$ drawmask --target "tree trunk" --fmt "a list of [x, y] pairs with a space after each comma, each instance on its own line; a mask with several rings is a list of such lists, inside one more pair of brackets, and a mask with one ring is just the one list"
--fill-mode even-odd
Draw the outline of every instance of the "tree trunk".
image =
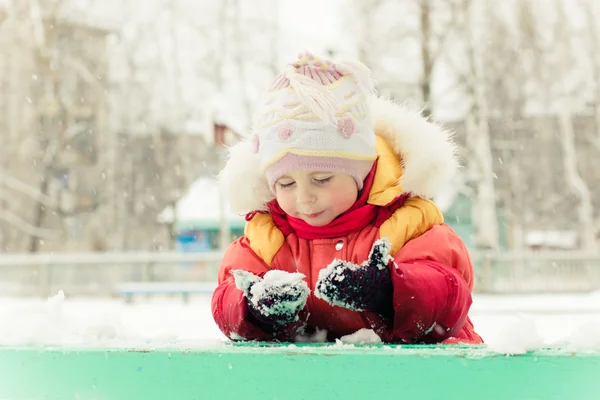
[[486, 8], [479, 9], [474, 3], [470, 10], [470, 39], [469, 60], [473, 77], [470, 90], [473, 103], [473, 107], [466, 119], [467, 145], [469, 149], [469, 163], [470, 177], [475, 194], [472, 200], [472, 208], [476, 247], [496, 250], [498, 247], [498, 224], [496, 206], [496, 198], [489, 128], [489, 115], [485, 89], [486, 82], [482, 48], [484, 35], [483, 31]]
[[[578, 171], [577, 161], [578, 157], [575, 141], [575, 135], [573, 123], [573, 114], [571, 108], [573, 93], [563, 78], [562, 93], [558, 96], [561, 101], [560, 108], [558, 113], [563, 164], [566, 182], [578, 199], [577, 210], [580, 245], [584, 250], [595, 251], [596, 247], [594, 213], [590, 190]], [[558, 16], [555, 28], [555, 33], [561, 41], [557, 41], [556, 46], [561, 55], [558, 66], [559, 77], [567, 76], [575, 57], [572, 52], [571, 43], [569, 39], [573, 35], [567, 19], [568, 12], [563, 2], [556, 1]], [[593, 25], [589, 28], [594, 29], [595, 24], [591, 21]], [[595, 31], [591, 34], [595, 38]], [[594, 67], [594, 72], [598, 71]]]
[[431, 83], [433, 64], [431, 46], [430, 6], [430, 0], [421, 0], [420, 5], [421, 38], [421, 53], [423, 72], [421, 86], [423, 106], [422, 116], [429, 118], [431, 114]]
[[239, 81], [241, 86], [239, 92], [242, 99], [244, 114], [244, 122], [246, 126], [251, 126], [252, 110], [252, 105], [249, 97], [247, 88], [246, 63], [243, 26], [242, 12], [239, 0], [233, 0], [231, 6], [234, 11], [234, 20], [233, 22], [236, 42], [234, 58], [238, 71]]
[[596, 249], [595, 230], [595, 226], [593, 216], [593, 208], [589, 189], [584, 181], [579, 174], [577, 168], [577, 151], [576, 153], [572, 116], [568, 109], [563, 107], [560, 112], [559, 116], [561, 141], [563, 153], [563, 164], [565, 172], [565, 176], [568, 184], [578, 198], [577, 212], [579, 221], [580, 239], [580, 244], [583, 249], [592, 251]]
[[510, 248], [515, 251], [522, 251], [525, 247], [525, 229], [524, 225], [525, 217], [524, 209], [525, 207], [523, 181], [522, 177], [523, 171], [516, 156], [512, 158], [509, 168], [510, 190], [511, 193], [510, 222], [511, 239]]
[[472, 198], [472, 215], [475, 244], [477, 248], [496, 250], [498, 246], [498, 230], [495, 188], [492, 167], [492, 158], [489, 140], [488, 120], [480, 115], [481, 111], [476, 112], [477, 116], [471, 114], [466, 117], [467, 146], [469, 150], [469, 180], [473, 186], [474, 194]]
[[[37, 202], [35, 208], [34, 215], [33, 226], [37, 228], [41, 228], [45, 215], [46, 206], [40, 202]], [[48, 174], [45, 172], [41, 179], [39, 191], [43, 196], [47, 195], [48, 191]], [[39, 249], [40, 239], [38, 236], [32, 235], [30, 238], [30, 242], [29, 251], [32, 253], [36, 253]]]
[[591, 59], [592, 66], [591, 68], [594, 92], [594, 110], [595, 132], [594, 138], [596, 146], [600, 148], [600, 57], [599, 50], [600, 52], [599, 33], [595, 17], [596, 13], [591, 3], [587, 3], [583, 12], [586, 17], [587, 28], [589, 37], [589, 55]]

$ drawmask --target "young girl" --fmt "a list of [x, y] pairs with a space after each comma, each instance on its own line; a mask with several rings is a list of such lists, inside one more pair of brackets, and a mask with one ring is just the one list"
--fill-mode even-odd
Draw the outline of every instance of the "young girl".
[[468, 316], [473, 282], [472, 264], [463, 242], [443, 221], [442, 213], [429, 198], [449, 181], [456, 169], [455, 148], [448, 133], [419, 116], [391, 102], [374, 96], [369, 69], [359, 63], [334, 63], [303, 53], [275, 79], [260, 106], [251, 138], [232, 147], [228, 162], [220, 176], [234, 210], [247, 213], [245, 235], [230, 246], [224, 255], [212, 304], [214, 319], [225, 335], [234, 340], [298, 341], [315, 334], [331, 340], [365, 329], [371, 329], [386, 343], [482, 343]]

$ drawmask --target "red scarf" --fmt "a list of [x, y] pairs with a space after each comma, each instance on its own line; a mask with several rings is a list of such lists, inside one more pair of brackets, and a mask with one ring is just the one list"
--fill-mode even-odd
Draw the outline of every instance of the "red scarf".
[[[370, 224], [379, 227], [392, 215], [394, 211], [403, 205], [405, 201], [409, 196], [409, 193], [404, 193], [385, 206], [378, 206], [367, 203], [370, 192], [374, 181], [377, 163], [374, 163], [374, 166], [365, 180], [361, 191], [357, 200], [352, 207], [325, 226], [312, 226], [301, 219], [289, 216], [283, 211], [275, 199], [266, 204], [272, 215], [274, 224], [280, 229], [285, 236], [294, 233], [301, 239], [318, 239], [342, 237], [359, 230]], [[247, 221], [251, 220], [255, 213], [251, 213], [246, 216]]]

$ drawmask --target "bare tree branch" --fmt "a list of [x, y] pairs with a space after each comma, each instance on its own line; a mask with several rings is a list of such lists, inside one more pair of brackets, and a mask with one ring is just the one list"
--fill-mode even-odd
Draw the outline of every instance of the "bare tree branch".
[[33, 237], [45, 239], [56, 239], [62, 235], [62, 231], [42, 228], [32, 225], [23, 219], [5, 209], [0, 209], [0, 218], [8, 223], [12, 226]]
[[0, 187], [3, 185], [8, 188], [11, 188], [29, 197], [33, 200], [44, 205], [45, 206], [51, 208], [57, 208], [56, 201], [48, 196], [42, 193], [36, 188], [11, 176], [7, 173], [0, 170]]

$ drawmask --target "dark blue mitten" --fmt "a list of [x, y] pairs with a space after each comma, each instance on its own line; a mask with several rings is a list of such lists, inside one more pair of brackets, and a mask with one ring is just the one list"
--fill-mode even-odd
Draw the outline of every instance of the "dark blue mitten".
[[389, 254], [391, 246], [388, 239], [384, 238], [375, 242], [367, 260], [359, 266], [353, 263], [336, 259], [326, 268], [320, 271], [315, 290], [315, 295], [329, 303], [334, 305], [357, 311], [372, 311], [389, 318], [393, 314], [392, 303], [393, 288], [389, 266], [393, 261]]

